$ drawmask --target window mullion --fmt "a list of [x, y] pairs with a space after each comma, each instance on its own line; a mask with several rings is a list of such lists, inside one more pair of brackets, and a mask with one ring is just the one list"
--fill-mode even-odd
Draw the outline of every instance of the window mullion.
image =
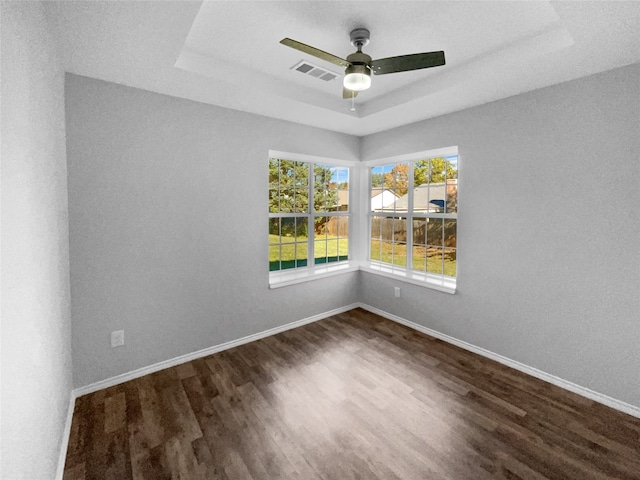
[[307, 265], [308, 269], [313, 269], [315, 262], [315, 254], [314, 250], [315, 238], [314, 220], [315, 210], [315, 199], [314, 195], [315, 191], [314, 187], [315, 183], [315, 175], [314, 177], [315, 165], [313, 162], [309, 162], [308, 179], [308, 199], [309, 197], [308, 208], [307, 229], [308, 235], [307, 244], [308, 242], [307, 251]]
[[407, 208], [406, 229], [407, 233], [406, 246], [406, 266], [407, 270], [411, 270], [413, 266], [413, 222], [414, 200], [414, 168], [415, 162], [409, 162], [408, 176], [407, 181], [407, 193], [408, 197]]

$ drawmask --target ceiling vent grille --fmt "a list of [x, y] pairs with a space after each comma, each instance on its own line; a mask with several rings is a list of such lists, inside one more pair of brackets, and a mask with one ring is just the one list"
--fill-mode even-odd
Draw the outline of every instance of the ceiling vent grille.
[[333, 80], [342, 75], [317, 66], [303, 60], [291, 67], [292, 70], [298, 71], [306, 75], [310, 75], [311, 76], [327, 82]]

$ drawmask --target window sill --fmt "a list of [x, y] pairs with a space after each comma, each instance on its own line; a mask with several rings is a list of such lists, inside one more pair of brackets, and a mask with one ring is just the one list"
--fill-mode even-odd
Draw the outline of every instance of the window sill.
[[350, 272], [357, 271], [358, 267], [349, 262], [341, 262], [335, 264], [318, 266], [311, 268], [306, 268], [302, 270], [298, 269], [293, 269], [289, 271], [270, 272], [269, 277], [269, 288], [273, 289], [333, 276]]
[[355, 266], [353, 262], [343, 262], [327, 266], [321, 266], [310, 269], [273, 272], [269, 273], [269, 288], [273, 289], [297, 284], [360, 270], [377, 275], [391, 278], [423, 287], [432, 289], [450, 294], [456, 294], [456, 280], [428, 274], [421, 274], [416, 272], [396, 271], [383, 265], [374, 263], [369, 263], [363, 266]]
[[423, 274], [415, 272], [411, 272], [394, 270], [386, 266], [372, 262], [360, 267], [360, 270], [370, 273], [398, 280], [450, 294], [455, 294], [456, 290], [456, 278], [444, 277], [428, 274]]

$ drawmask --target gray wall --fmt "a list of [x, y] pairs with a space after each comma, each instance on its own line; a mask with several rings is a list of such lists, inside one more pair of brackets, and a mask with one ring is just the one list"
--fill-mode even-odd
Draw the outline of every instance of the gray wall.
[[64, 111], [64, 75], [58, 64], [41, 3], [28, 2], [1, 2], [1, 101], [2, 105], [1, 148], [2, 167], [1, 192], [2, 321], [1, 325], [2, 411], [2, 470], [0, 476], [4, 479], [48, 480], [55, 477], [72, 385], [69, 298], [69, 273]]
[[[267, 183], [269, 149], [358, 160], [360, 144], [358, 138], [166, 96], [68, 74], [66, 86], [67, 143], [69, 178], [69, 209], [74, 377], [75, 386], [83, 386], [109, 377], [357, 302], [356, 273], [273, 290], [268, 288]], [[124, 329], [126, 346], [114, 349], [110, 348], [110, 331]]]
[[361, 272], [361, 299], [370, 305], [631, 404], [640, 407], [640, 159], [640, 65], [637, 64], [363, 138], [362, 159], [366, 160], [458, 144], [460, 155], [460, 187], [458, 293], [454, 296], [403, 284], [402, 299], [393, 299], [393, 286], [401, 283]]
[[[360, 301], [628, 403], [640, 406], [639, 297], [640, 279], [638, 158], [639, 65], [634, 65], [360, 139], [71, 75], [67, 77], [67, 131], [74, 366], [74, 385], [81, 386], [151, 364]], [[267, 284], [266, 181], [268, 148], [340, 158], [367, 160], [458, 144], [461, 158], [458, 293], [453, 296], [365, 273], [354, 274], [273, 290]], [[124, 328], [128, 345], [120, 349], [109, 348], [109, 332]], [[402, 299], [393, 299], [394, 285], [402, 285]]]

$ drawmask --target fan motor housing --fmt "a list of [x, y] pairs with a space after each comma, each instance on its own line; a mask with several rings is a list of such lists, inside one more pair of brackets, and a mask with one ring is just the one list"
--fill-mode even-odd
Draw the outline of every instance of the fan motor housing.
[[355, 47], [359, 49], [369, 44], [370, 39], [370, 33], [368, 29], [364, 28], [356, 28], [350, 32], [350, 38], [351, 44]]
[[350, 63], [353, 64], [357, 64], [370, 65], [372, 60], [371, 56], [368, 55], [360, 51], [348, 55], [346, 60]]

